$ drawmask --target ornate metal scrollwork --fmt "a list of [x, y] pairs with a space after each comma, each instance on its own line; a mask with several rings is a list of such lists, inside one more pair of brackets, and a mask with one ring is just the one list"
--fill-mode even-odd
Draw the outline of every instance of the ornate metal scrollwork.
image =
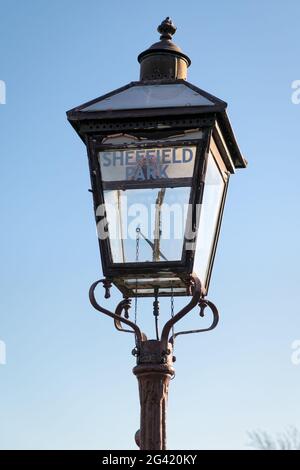
[[[217, 326], [219, 320], [219, 316], [218, 311], [216, 307], [212, 302], [201, 297], [201, 283], [198, 277], [193, 274], [190, 279], [191, 287], [192, 300], [184, 307], [172, 318], [166, 323], [163, 329], [161, 339], [163, 343], [167, 346], [168, 341], [173, 344], [176, 337], [180, 335], [187, 334], [204, 332], [209, 331], [213, 329]], [[213, 321], [210, 327], [203, 329], [199, 329], [183, 331], [174, 334], [169, 338], [170, 332], [173, 326], [195, 307], [199, 304], [200, 310], [200, 316], [204, 316], [204, 309], [208, 306], [211, 310], [213, 314]]]
[[[161, 336], [162, 349], [167, 356], [168, 352], [168, 343], [173, 344], [176, 337], [182, 335], [206, 332], [214, 329], [217, 325], [219, 321], [219, 314], [215, 305], [210, 301], [202, 297], [200, 281], [197, 276], [192, 275], [190, 280], [191, 292], [192, 297], [189, 303], [184, 307], [164, 325]], [[140, 328], [128, 318], [128, 311], [131, 306], [131, 299], [126, 298], [119, 302], [114, 313], [99, 305], [95, 297], [95, 290], [99, 283], [102, 283], [106, 289], [107, 287], [107, 281], [104, 279], [94, 282], [89, 291], [89, 296], [92, 306], [97, 310], [112, 318], [113, 318], [115, 327], [118, 331], [135, 334], [136, 342], [136, 351], [135, 355], [138, 355], [141, 343], [142, 342], [148, 340], [145, 334], [141, 332]], [[174, 325], [178, 322], [188, 313], [198, 305], [200, 308], [200, 315], [202, 318], [205, 314], [204, 310], [208, 307], [212, 311], [213, 319], [211, 325], [207, 328], [182, 331], [175, 333], [169, 338], [170, 333]], [[123, 324], [127, 325], [130, 329], [123, 328]]]
[[[108, 316], [114, 319], [115, 327], [120, 331], [125, 332], [134, 333], [136, 337], [137, 346], [143, 341], [145, 337], [142, 333], [140, 329], [136, 324], [125, 318], [121, 316], [124, 309], [128, 309], [130, 305], [130, 299], [123, 299], [118, 305], [116, 309], [115, 313], [114, 313], [107, 309], [99, 305], [95, 297], [95, 290], [99, 283], [105, 283], [105, 279], [94, 282], [90, 288], [89, 293], [89, 298], [92, 305], [95, 309]], [[131, 328], [131, 330], [123, 329], [121, 324], [123, 323]]]
[[208, 328], [191, 330], [181, 331], [174, 334], [169, 340], [172, 344], [173, 344], [176, 337], [180, 335], [181, 335], [206, 332], [214, 329], [217, 325], [219, 321], [219, 314], [217, 309], [215, 305], [210, 301], [202, 298], [199, 302], [200, 311], [199, 315], [204, 318], [204, 310], [207, 306], [211, 309], [213, 316], [213, 320], [211, 324]]

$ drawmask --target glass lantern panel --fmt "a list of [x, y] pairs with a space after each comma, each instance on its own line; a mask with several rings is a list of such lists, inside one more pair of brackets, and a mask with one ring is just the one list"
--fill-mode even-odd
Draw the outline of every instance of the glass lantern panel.
[[108, 233], [113, 263], [122, 263], [168, 261], [180, 261], [182, 257], [184, 237], [191, 187], [177, 187], [173, 188], [151, 188], [119, 190], [104, 190], [106, 216], [108, 224]]
[[[181, 294], [182, 295], [186, 295], [187, 291], [186, 287], [176, 288], [168, 288], [160, 287], [159, 290], [159, 295], [170, 295], [168, 296]], [[143, 295], [147, 294], [154, 295], [155, 293], [155, 289], [153, 288], [145, 289], [143, 288], [139, 289], [139, 287], [136, 291], [134, 288], [134, 294], [135, 292], [139, 295]]]
[[196, 151], [196, 145], [190, 146], [179, 146], [144, 148], [113, 149], [99, 152], [98, 158], [100, 164], [102, 181], [105, 182], [119, 181], [138, 182], [142, 183], [146, 181], [165, 180], [176, 178], [191, 178], [193, 174]]
[[164, 277], [159, 275], [159, 271], [158, 273], [154, 273], [159, 277], [147, 277], [127, 279], [124, 280], [124, 286], [131, 291], [133, 295], [138, 294], [138, 295], [145, 294], [154, 294], [156, 289], [160, 290], [159, 291], [159, 295], [170, 295], [173, 293], [174, 295], [187, 294], [187, 288], [184, 282], [181, 278], [177, 277]]
[[214, 158], [210, 151], [208, 158], [208, 160], [203, 197], [200, 212], [199, 226], [198, 230], [195, 254], [194, 269], [195, 272], [198, 276], [203, 286], [206, 286], [208, 272], [220, 214], [225, 187], [225, 182]]
[[89, 112], [115, 110], [156, 108], [198, 106], [214, 106], [214, 102], [205, 97], [185, 84], [180, 84], [141, 85], [133, 86], [117, 93], [95, 102], [81, 109], [84, 112]]

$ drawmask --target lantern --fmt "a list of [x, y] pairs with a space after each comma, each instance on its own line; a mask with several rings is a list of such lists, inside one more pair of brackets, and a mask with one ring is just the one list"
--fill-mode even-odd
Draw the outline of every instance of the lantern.
[[87, 147], [95, 213], [103, 271], [108, 283], [114, 283], [125, 297], [189, 295], [190, 277], [193, 272], [199, 277], [203, 296], [207, 294], [215, 255], [229, 179], [236, 169], [245, 168], [246, 163], [240, 152], [226, 113], [226, 103], [186, 81], [187, 70], [191, 60], [171, 41], [176, 28], [168, 17], [159, 27], [160, 41], [139, 55], [138, 59], [141, 65], [140, 79], [73, 109], [67, 113], [68, 119]]

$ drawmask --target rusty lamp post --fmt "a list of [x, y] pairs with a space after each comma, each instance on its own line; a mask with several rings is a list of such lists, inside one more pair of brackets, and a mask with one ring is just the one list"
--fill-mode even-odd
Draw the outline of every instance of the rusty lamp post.
[[[218, 312], [213, 303], [206, 299], [210, 280], [230, 174], [246, 166], [235, 139], [226, 111], [226, 103], [186, 81], [190, 59], [171, 41], [176, 29], [169, 17], [158, 28], [160, 40], [138, 56], [140, 67], [140, 79], [69, 111], [67, 115], [69, 121], [87, 147], [94, 206], [104, 278], [91, 286], [89, 296], [94, 308], [113, 319], [116, 328], [120, 331], [133, 333], [135, 338], [134, 354], [138, 363], [133, 370], [139, 382], [141, 413], [140, 429], [136, 437], [139, 447], [146, 450], [166, 449], [166, 411], [169, 381], [174, 374], [173, 361], [174, 339], [180, 335], [212, 330], [218, 323]], [[156, 339], [148, 339], [141, 331], [136, 318], [137, 297], [154, 297], [153, 309], [156, 331]], [[197, 305], [202, 317], [207, 306], [212, 312], [212, 322], [209, 328], [175, 332], [175, 324]], [[173, 313], [160, 332], [158, 327], [159, 297], [170, 297], [172, 308], [174, 296], [190, 296], [189, 303], [176, 314]], [[105, 287], [105, 298], [109, 297], [112, 284], [118, 288], [123, 297], [113, 312], [99, 305], [95, 296], [95, 289], [100, 282]], [[174, 217], [174, 230], [166, 236], [170, 211], [164, 209], [174, 205], [181, 210]], [[128, 222], [134, 203], [147, 208], [146, 214]], [[136, 302], [134, 318], [128, 318], [132, 299]], [[153, 217], [150, 234], [146, 227], [151, 213]]]

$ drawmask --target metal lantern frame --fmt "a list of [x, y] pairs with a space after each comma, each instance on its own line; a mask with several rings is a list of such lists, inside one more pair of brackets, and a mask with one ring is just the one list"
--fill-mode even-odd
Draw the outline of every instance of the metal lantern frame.
[[[237, 145], [226, 112], [227, 103], [181, 79], [177, 80], [162, 80], [133, 82], [129, 84], [73, 109], [67, 113], [70, 122], [87, 146], [96, 223], [100, 222], [100, 217], [96, 215], [97, 207], [105, 203], [103, 192], [106, 187], [122, 189], [123, 185], [120, 181], [110, 184], [103, 182], [97, 153], [108, 148], [102, 141], [109, 135], [124, 133], [138, 137], [142, 136], [146, 139], [141, 143], [136, 143], [134, 148], [192, 145], [197, 145], [193, 176], [183, 181], [179, 178], [164, 180], [138, 182], [134, 181], [126, 183], [126, 187], [166, 187], [187, 186], [191, 187], [190, 198], [193, 213], [192, 218], [193, 229], [197, 231], [196, 220], [196, 209], [201, 203], [205, 182], [205, 176], [208, 153], [214, 145], [213, 156], [219, 167], [226, 171], [227, 176], [211, 251], [206, 281], [202, 288], [203, 295], [207, 294], [221, 225], [229, 176], [236, 168], [246, 166]], [[159, 274], [160, 278], [174, 276], [173, 286], [182, 288], [180, 292], [174, 291], [174, 295], [190, 295], [190, 276], [193, 271], [195, 250], [186, 250], [187, 240], [184, 240], [181, 261], [159, 261], [114, 263], [111, 254], [109, 238], [99, 241], [103, 273], [106, 278], [117, 286], [126, 297], [153, 296], [153, 293], [138, 293], [126, 285], [126, 279], [138, 277], [145, 278]], [[114, 98], [133, 87], [183, 84], [198, 95], [210, 101], [211, 105], [162, 107], [158, 108], [126, 109], [111, 109], [92, 111], [85, 110], [112, 97]], [[188, 138], [178, 141], [167, 140], [166, 144], [159, 142], [166, 137], [174, 135], [197, 128], [203, 132], [203, 138], [190, 140]], [[127, 145], [117, 145], [118, 149], [126, 149]], [[160, 296], [171, 295], [161, 291]], [[152, 142], [147, 144], [147, 139]]]

